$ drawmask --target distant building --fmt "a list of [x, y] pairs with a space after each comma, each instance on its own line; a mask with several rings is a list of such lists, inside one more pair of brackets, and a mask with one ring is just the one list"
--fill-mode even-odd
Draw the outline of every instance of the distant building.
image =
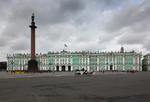
[[[64, 51], [64, 50], [60, 52], [49, 52], [46, 54], [38, 54], [36, 55], [36, 59], [38, 62], [38, 66], [39, 70], [48, 71], [71, 71], [83, 69], [90, 71], [98, 71], [109, 70], [128, 71], [133, 70], [138, 71], [142, 71], [141, 54], [142, 53], [130, 52], [124, 52], [124, 48], [122, 47], [120, 52], [88, 52], [84, 51], [80, 52], [72, 52]], [[7, 56], [8, 64], [7, 70], [27, 70], [28, 60], [30, 60], [30, 55], [28, 54], [12, 54], [14, 55], [9, 55]]]
[[0, 71], [6, 71], [7, 67], [7, 62], [5, 61], [1, 62], [0, 63]]
[[150, 71], [150, 54], [146, 54], [144, 57], [143, 61], [142, 62], [143, 71]]

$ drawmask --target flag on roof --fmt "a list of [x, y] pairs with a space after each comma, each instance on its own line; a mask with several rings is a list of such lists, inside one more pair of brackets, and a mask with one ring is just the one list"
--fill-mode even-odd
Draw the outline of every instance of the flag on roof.
[[64, 44], [65, 47], [68, 47], [67, 44]]

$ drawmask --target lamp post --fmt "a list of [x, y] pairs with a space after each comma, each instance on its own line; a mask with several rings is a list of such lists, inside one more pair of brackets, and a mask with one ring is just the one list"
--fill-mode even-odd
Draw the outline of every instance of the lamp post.
[[12, 70], [14, 70], [13, 65], [15, 64], [13, 63], [15, 62], [11, 61], [12, 66]]

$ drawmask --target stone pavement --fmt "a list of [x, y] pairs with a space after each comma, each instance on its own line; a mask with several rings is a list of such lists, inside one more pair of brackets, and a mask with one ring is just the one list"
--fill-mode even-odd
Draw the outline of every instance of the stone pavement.
[[[150, 73], [148, 72], [140, 72], [132, 74], [130, 73], [112, 73], [103, 73], [105, 74], [100, 73], [96, 73], [96, 75], [92, 75], [75, 76], [74, 73], [68, 73], [64, 72], [60, 73], [46, 73], [38, 74], [40, 73], [30, 74], [23, 74], [25, 75], [17, 74], [11, 76], [16, 76], [10, 78], [11, 74], [6, 79], [6, 73], [0, 73], [1, 78], [0, 79], [0, 102], [150, 102]], [[29, 77], [26, 76], [31, 76]]]

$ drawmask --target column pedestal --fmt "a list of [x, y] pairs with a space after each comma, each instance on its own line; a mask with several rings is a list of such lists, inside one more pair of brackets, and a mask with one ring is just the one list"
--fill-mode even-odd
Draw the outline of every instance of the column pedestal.
[[31, 72], [37, 72], [38, 70], [38, 62], [35, 60], [29, 60], [28, 63], [28, 71]]

